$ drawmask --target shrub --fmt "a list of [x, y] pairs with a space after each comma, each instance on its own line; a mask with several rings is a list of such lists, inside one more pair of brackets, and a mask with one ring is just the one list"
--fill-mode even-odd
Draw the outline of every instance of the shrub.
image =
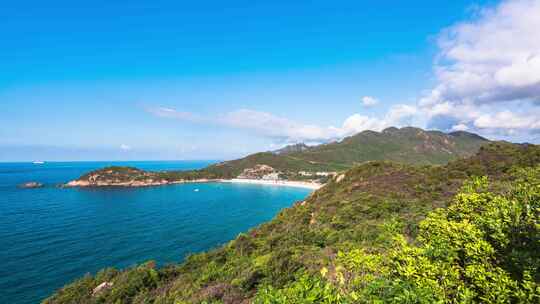
[[370, 253], [361, 248], [338, 253], [332, 268], [321, 268], [321, 275], [304, 273], [293, 282], [280, 289], [269, 286], [260, 289], [255, 298], [255, 303], [466, 303], [540, 303], [540, 297], [540, 247], [540, 167], [516, 171], [520, 175], [505, 195], [490, 193], [486, 177], [473, 178], [465, 184], [447, 209], [438, 209], [429, 213], [425, 220], [420, 222], [418, 237], [414, 242], [408, 241], [404, 235], [399, 234], [401, 224], [395, 220], [387, 222], [384, 228], [386, 239], [392, 239], [386, 251]]

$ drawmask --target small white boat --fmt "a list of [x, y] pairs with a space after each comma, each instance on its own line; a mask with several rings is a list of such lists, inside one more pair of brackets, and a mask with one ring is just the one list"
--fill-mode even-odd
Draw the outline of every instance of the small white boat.
[[194, 192], [199, 192], [199, 189], [194, 189]]
[[36, 164], [43, 164], [46, 162], [42, 161], [34, 161], [31, 163]]

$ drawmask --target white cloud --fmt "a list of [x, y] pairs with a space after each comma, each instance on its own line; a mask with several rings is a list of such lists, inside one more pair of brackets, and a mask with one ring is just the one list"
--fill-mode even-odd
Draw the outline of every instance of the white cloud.
[[536, 116], [518, 115], [512, 112], [508, 111], [504, 111], [493, 114], [485, 114], [480, 116], [474, 120], [474, 125], [479, 128], [491, 128], [514, 129], [532, 129], [530, 130], [540, 129], [540, 117]]
[[[314, 143], [327, 142], [333, 140], [338, 140], [344, 137], [352, 135], [362, 131], [369, 130], [380, 131], [385, 128], [392, 126], [398, 126], [410, 125], [409, 120], [416, 115], [417, 111], [415, 107], [407, 105], [396, 105], [390, 109], [386, 115], [381, 118], [371, 117], [359, 114], [354, 114], [345, 119], [341, 127], [327, 126], [326, 127], [318, 125], [301, 123], [282, 117], [270, 113], [245, 109], [236, 110], [213, 118], [200, 116], [192, 113], [177, 112], [173, 109], [167, 109], [166, 115], [162, 115], [163, 111], [153, 110], [147, 112], [159, 117], [176, 119], [188, 121], [242, 129], [249, 132], [275, 139], [282, 143], [307, 142]], [[197, 120], [190, 119], [197, 116]]]
[[470, 128], [468, 126], [462, 123], [455, 125], [451, 127], [451, 131], [466, 131]]
[[504, 85], [508, 85], [516, 87], [525, 87], [540, 84], [540, 55], [532, 55], [528, 58], [521, 58], [517, 60], [511, 64], [502, 68], [495, 73], [495, 79], [499, 84]]
[[288, 140], [293, 142], [302, 141], [322, 141], [332, 139], [336, 137], [336, 133], [333, 127], [329, 127], [325, 128], [320, 126], [300, 123], [281, 117], [269, 113], [245, 109], [230, 112], [217, 119], [218, 123], [232, 127], [244, 129], [266, 136]]
[[439, 38], [440, 51], [437, 72], [440, 83], [437, 89], [444, 100], [457, 101], [468, 99], [476, 103], [502, 102], [526, 99], [540, 99], [540, 36], [537, 31], [540, 27], [540, 0], [516, 0], [503, 2], [495, 8], [481, 10], [476, 20], [458, 24], [444, 31]]
[[400, 104], [392, 107], [383, 118], [371, 117], [359, 114], [353, 114], [344, 120], [341, 127], [336, 127], [332, 126], [324, 127], [316, 125], [299, 123], [291, 120], [268, 113], [244, 109], [228, 113], [218, 120], [225, 125], [245, 129], [263, 135], [276, 138], [280, 138], [292, 142], [321, 142], [339, 139], [367, 130], [379, 131], [391, 126], [402, 126], [410, 124], [410, 119], [414, 117], [417, 113], [417, 109], [413, 106]]
[[131, 146], [125, 144], [121, 144], [120, 147], [121, 150], [128, 151], [132, 149]]
[[[473, 127], [477, 130], [488, 129], [494, 133], [498, 130], [507, 134], [509, 129], [534, 130], [537, 126], [537, 118], [540, 113], [538, 107], [540, 99], [540, 36], [538, 32], [540, 25], [540, 0], [507, 0], [494, 7], [479, 10], [477, 17], [472, 20], [460, 23], [447, 29], [441, 33], [438, 40], [440, 49], [434, 68], [438, 84], [418, 101], [419, 112], [429, 120], [454, 122], [449, 128]], [[508, 111], [511, 107], [514, 112]]]
[[386, 125], [389, 126], [398, 125], [409, 124], [408, 121], [416, 115], [418, 114], [418, 109], [414, 106], [402, 104], [398, 104], [390, 108], [390, 109], [386, 115], [385, 120]]
[[383, 118], [370, 117], [368, 116], [358, 114], [354, 114], [347, 118], [344, 122], [341, 129], [340, 129], [342, 136], [347, 136], [366, 130], [380, 131], [388, 127], [394, 126], [401, 127], [399, 126], [411, 125], [410, 119], [414, 117], [417, 113], [416, 107], [408, 105], [400, 104], [392, 107], [390, 109]]
[[362, 102], [362, 105], [366, 107], [369, 107], [377, 105], [379, 102], [379, 100], [373, 97], [369, 96], [365, 96], [361, 98]]
[[374, 130], [378, 131], [384, 128], [385, 124], [383, 120], [366, 116], [359, 114], [353, 114], [347, 118], [344, 122], [340, 131], [341, 135], [344, 136], [350, 135], [366, 130]]

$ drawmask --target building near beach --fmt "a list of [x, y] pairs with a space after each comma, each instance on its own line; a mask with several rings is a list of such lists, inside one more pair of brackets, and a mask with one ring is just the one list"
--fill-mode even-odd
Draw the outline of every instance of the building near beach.
[[279, 172], [272, 172], [274, 173], [267, 174], [262, 177], [263, 180], [279, 180]]

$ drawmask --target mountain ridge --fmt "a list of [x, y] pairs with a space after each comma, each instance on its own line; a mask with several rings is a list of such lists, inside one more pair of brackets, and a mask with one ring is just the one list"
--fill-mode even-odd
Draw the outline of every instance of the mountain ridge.
[[[327, 174], [349, 169], [355, 165], [368, 161], [386, 160], [416, 165], [445, 164], [452, 160], [472, 155], [483, 145], [490, 141], [478, 135], [462, 131], [457, 133], [449, 134], [438, 131], [426, 131], [419, 128], [409, 127], [399, 128], [391, 127], [380, 132], [372, 131], [364, 131], [339, 141], [315, 146], [308, 146], [304, 144], [297, 144], [272, 152], [258, 152], [239, 159], [221, 162], [199, 170], [183, 171], [149, 172], [136, 169], [130, 170], [119, 168], [108, 168], [94, 171], [94, 176], [98, 175], [102, 178], [94, 182], [88, 181], [89, 173], [76, 180], [69, 182], [67, 186], [145, 186], [162, 185], [190, 181], [199, 181], [236, 178], [246, 171], [262, 165], [271, 167], [282, 179], [293, 180], [313, 179], [313, 174], [319, 172]], [[322, 183], [327, 179], [323, 178]]]

